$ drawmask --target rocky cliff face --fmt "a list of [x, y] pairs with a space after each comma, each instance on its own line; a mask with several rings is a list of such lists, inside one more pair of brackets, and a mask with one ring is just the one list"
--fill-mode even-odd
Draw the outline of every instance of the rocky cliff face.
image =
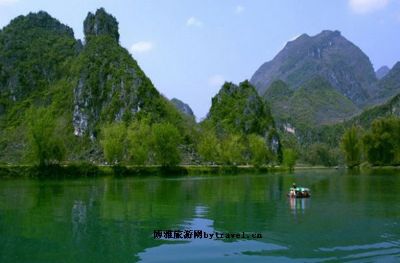
[[40, 107], [49, 107], [54, 101], [57, 106], [57, 116], [61, 119], [63, 109], [70, 106], [67, 95], [72, 90], [60, 83], [69, 68], [70, 63], [77, 55], [81, 47], [80, 42], [75, 40], [72, 29], [53, 18], [45, 12], [36, 13], [31, 13], [25, 16], [20, 16], [14, 19], [0, 31], [0, 161], [4, 160], [8, 162], [19, 162], [26, 154], [26, 150], [27, 126], [29, 122], [29, 109], [34, 109]]
[[25, 150], [24, 146], [27, 138], [26, 127], [30, 120], [29, 112], [38, 107], [43, 107], [50, 113], [59, 128], [57, 135], [67, 143], [69, 159], [101, 159], [102, 154], [99, 148], [97, 137], [102, 126], [112, 122], [124, 122], [128, 124], [135, 119], [145, 118], [151, 123], [168, 122], [174, 125], [185, 135], [186, 121], [174, 106], [156, 90], [152, 83], [129, 53], [119, 45], [118, 23], [114, 17], [106, 13], [104, 9], [99, 9], [95, 14], [89, 13], [84, 23], [85, 41], [84, 45], [75, 39], [72, 30], [44, 12], [21, 16], [15, 19], [0, 32], [0, 160], [15, 161], [21, 160]]
[[321, 76], [326, 80], [340, 93], [348, 98], [354, 103], [359, 106], [363, 105], [367, 102], [374, 87], [371, 83], [375, 83], [377, 80], [371, 63], [368, 57], [356, 46], [345, 38], [337, 31], [330, 31], [326, 30], [315, 36], [311, 37], [305, 34], [292, 41], [287, 43], [283, 50], [279, 52], [273, 60], [262, 65], [255, 73], [251, 79], [251, 83], [255, 86], [260, 94], [264, 94], [272, 82], [279, 79], [285, 81], [293, 90], [297, 89], [305, 82], [317, 76]]
[[160, 96], [151, 83], [140, 69], [137, 64], [130, 56], [127, 51], [117, 45], [113, 38], [106, 36], [100, 36], [87, 43], [75, 62], [77, 78], [77, 82], [74, 91], [74, 103], [73, 122], [75, 134], [81, 136], [87, 132], [91, 136], [95, 135], [96, 131], [96, 126], [100, 122], [128, 120], [148, 105], [147, 104], [154, 97], [154, 103], [158, 103]]
[[72, 65], [74, 69], [73, 76], [76, 80], [76, 85], [74, 90], [73, 119], [74, 132], [76, 136], [88, 135], [95, 138], [100, 124], [115, 121], [128, 121], [140, 114], [149, 115], [156, 121], [174, 118], [168, 115], [178, 116], [177, 111], [171, 107], [165, 98], [161, 96], [130, 54], [118, 44], [118, 24], [114, 17], [105, 13], [104, 9], [98, 9], [95, 15], [90, 12], [85, 20], [85, 38], [89, 39]]
[[15, 102], [21, 101], [27, 98], [33, 93], [47, 88], [63, 76], [66, 62], [77, 55], [81, 46], [79, 42], [75, 40], [72, 29], [67, 26], [62, 24], [45, 12], [41, 12], [35, 13], [31, 13], [26, 16], [20, 16], [11, 21], [10, 24], [3, 28], [0, 33], [0, 102], [3, 112]]
[[90, 12], [87, 16], [84, 22], [84, 32], [86, 40], [90, 39], [90, 37], [95, 36], [107, 35], [113, 38], [118, 42], [119, 38], [118, 23], [115, 17], [107, 13], [104, 8], [100, 8], [94, 14]]
[[280, 150], [280, 143], [278, 135], [275, 130], [275, 125], [269, 108], [258, 94], [254, 87], [246, 80], [238, 85], [231, 83], [225, 83], [220, 90], [217, 95], [212, 98], [212, 104], [207, 119], [213, 123], [219, 133], [220, 132], [227, 131], [242, 134], [249, 134], [253, 133], [258, 134], [266, 138], [271, 149], [277, 154]]
[[257, 93], [252, 85], [247, 80], [238, 86], [232, 83], [225, 83], [216, 96], [212, 98], [212, 105], [209, 113], [208, 118], [214, 121], [217, 125], [221, 125], [225, 124], [227, 129], [236, 131], [247, 134], [254, 133], [261, 134], [274, 124], [269, 109]]

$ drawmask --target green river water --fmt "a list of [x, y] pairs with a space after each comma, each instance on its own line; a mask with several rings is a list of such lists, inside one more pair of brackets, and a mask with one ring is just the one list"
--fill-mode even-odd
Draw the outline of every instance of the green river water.
[[[400, 262], [400, 172], [374, 172], [355, 174], [333, 170], [299, 171], [292, 174], [227, 175], [168, 177], [144, 177], [56, 180], [0, 179], [0, 262], [225, 262]], [[164, 237], [166, 230], [199, 230], [203, 233], [238, 233], [240, 238], [184, 238], [176, 239]], [[291, 199], [286, 196], [288, 189], [294, 181], [299, 185], [310, 188], [313, 196], [308, 199]], [[163, 237], [155, 236], [155, 230], [163, 230]]]

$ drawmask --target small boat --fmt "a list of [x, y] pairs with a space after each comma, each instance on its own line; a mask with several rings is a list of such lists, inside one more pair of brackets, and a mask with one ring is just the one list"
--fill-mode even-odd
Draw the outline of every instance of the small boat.
[[310, 189], [308, 188], [302, 187], [298, 187], [294, 188], [292, 187], [289, 192], [288, 195], [289, 197], [294, 198], [307, 198], [311, 197]]

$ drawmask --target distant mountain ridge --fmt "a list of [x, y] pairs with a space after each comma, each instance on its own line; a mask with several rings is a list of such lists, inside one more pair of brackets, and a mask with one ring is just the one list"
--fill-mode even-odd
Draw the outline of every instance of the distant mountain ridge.
[[255, 86], [258, 92], [271, 106], [271, 110], [278, 126], [283, 125], [287, 122], [291, 125], [309, 127], [339, 122], [346, 120], [359, 113], [363, 109], [382, 103], [400, 92], [400, 63], [396, 64], [390, 71], [388, 67], [381, 67], [376, 73], [367, 55], [359, 48], [341, 35], [339, 31], [326, 30], [314, 36], [302, 35], [290, 42], [270, 61], [263, 64], [254, 74], [251, 79], [251, 83]]
[[171, 103], [182, 113], [190, 117], [191, 117], [195, 118], [193, 111], [189, 105], [180, 100], [176, 98], [172, 98], [174, 99], [171, 99]]
[[284, 81], [293, 89], [297, 89], [304, 83], [314, 77], [320, 76], [327, 80], [332, 86], [358, 106], [361, 106], [368, 101], [372, 88], [371, 84], [377, 81], [374, 70], [368, 56], [363, 53], [358, 47], [343, 37], [339, 31], [333, 31], [325, 30], [315, 36], [311, 37], [305, 34], [292, 41], [288, 42], [284, 48], [270, 61], [263, 64], [254, 74], [251, 79], [251, 83], [255, 86], [260, 94], [264, 94], [272, 82], [279, 79]]
[[390, 69], [390, 68], [386, 66], [384, 66], [380, 67], [375, 73], [378, 80], [379, 78], [379, 80], [386, 76], [389, 73]]
[[388, 99], [400, 93], [400, 62], [397, 62], [390, 71], [389, 71], [380, 79], [378, 83], [376, 83], [377, 87], [376, 92], [370, 104], [372, 105], [386, 102]]
[[270, 104], [273, 115], [278, 125], [288, 123], [296, 127], [309, 128], [314, 126], [344, 121], [347, 117], [357, 114], [359, 110], [350, 100], [341, 94], [330, 85], [330, 83], [321, 77], [316, 77], [311, 79], [295, 90], [291, 90], [287, 84], [280, 80], [274, 81], [264, 95], [264, 99]]
[[350, 124], [355, 124], [359, 125], [363, 127], [370, 127], [371, 123], [375, 120], [382, 117], [395, 116], [400, 117], [400, 93], [398, 93], [398, 94], [392, 97], [391, 99], [384, 103], [367, 109], [360, 114], [354, 117], [348, 121], [348, 127], [349, 125]]

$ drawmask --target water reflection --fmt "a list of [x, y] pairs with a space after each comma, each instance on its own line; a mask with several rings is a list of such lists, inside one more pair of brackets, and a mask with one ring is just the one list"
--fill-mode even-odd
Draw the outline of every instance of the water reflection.
[[[349, 260], [367, 258], [372, 261], [393, 255], [399, 255], [400, 225], [400, 196], [398, 192], [400, 185], [400, 176], [391, 174], [383, 175], [351, 175], [341, 174], [337, 171], [316, 171], [291, 174], [284, 174], [186, 177], [174, 178], [103, 178], [88, 180], [46, 181], [24, 180], [9, 180], [0, 182], [0, 262], [124, 262], [168, 260], [172, 262], [182, 261], [185, 257], [201, 262], [242, 261], [297, 261]], [[153, 231], [158, 229], [173, 230], [189, 228], [230, 233], [252, 232], [262, 234], [263, 239], [245, 240], [191, 240], [184, 242], [172, 242], [168, 240], [154, 240]], [[294, 182], [311, 187], [314, 196], [308, 199], [291, 199], [286, 197], [286, 191]], [[378, 247], [380, 243], [389, 247]]]
[[391, 242], [384, 242], [371, 244], [359, 245], [342, 246], [329, 248], [319, 248], [319, 250], [328, 254], [329, 253], [339, 255], [334, 259], [339, 260], [358, 260], [362, 261], [368, 259], [379, 258], [381, 262], [398, 262], [400, 254], [400, 241], [393, 241]]
[[71, 218], [72, 224], [72, 232], [73, 238], [76, 243], [78, 243], [82, 240], [82, 236], [86, 231], [86, 224], [87, 210], [86, 206], [84, 202], [80, 200], [76, 200], [73, 205], [71, 213], [72, 215], [72, 220]]
[[291, 208], [293, 214], [295, 215], [299, 213], [304, 214], [306, 210], [310, 208], [311, 198], [293, 198], [289, 197], [290, 208]]
[[203, 206], [199, 205], [195, 207], [195, 217], [200, 218], [205, 217], [208, 212], [208, 208], [205, 206]]
[[[195, 206], [195, 217], [190, 220], [186, 221], [180, 226], [178, 230], [201, 230], [209, 234], [213, 233], [214, 237], [190, 239], [183, 241], [181, 239], [176, 242], [164, 244], [151, 248], [146, 249], [145, 251], [138, 254], [141, 261], [146, 262], [201, 262], [213, 260], [220, 262], [223, 259], [232, 262], [242, 262], [246, 260], [261, 262], [265, 262], [265, 257], [261, 256], [255, 256], [253, 254], [270, 252], [289, 249], [287, 247], [263, 241], [240, 239], [234, 239], [227, 241], [229, 239], [215, 239], [214, 233], [227, 233], [223, 230], [214, 228], [214, 220], [205, 217], [207, 213], [208, 208], [204, 206]], [[170, 258], [168, 255], [172, 255]]]

